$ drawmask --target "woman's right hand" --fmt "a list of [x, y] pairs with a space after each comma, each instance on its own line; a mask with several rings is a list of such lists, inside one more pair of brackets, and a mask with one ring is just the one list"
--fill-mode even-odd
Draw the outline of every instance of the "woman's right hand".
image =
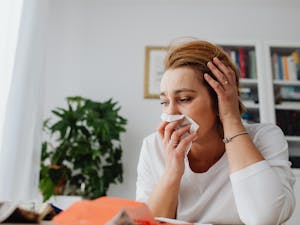
[[172, 122], [163, 122], [159, 128], [158, 131], [162, 139], [163, 147], [165, 158], [165, 166], [164, 177], [170, 182], [174, 183], [174, 182], [179, 184], [184, 173], [184, 169], [185, 167], [184, 163], [185, 151], [187, 147], [197, 136], [196, 132], [187, 135], [186, 137], [182, 138], [184, 134], [188, 133], [191, 125], [187, 125], [178, 129], [175, 128], [182, 122], [183, 119]]

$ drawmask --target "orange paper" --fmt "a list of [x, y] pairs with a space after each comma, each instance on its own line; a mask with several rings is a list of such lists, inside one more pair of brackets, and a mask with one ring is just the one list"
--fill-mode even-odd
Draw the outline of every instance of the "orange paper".
[[130, 200], [117, 198], [107, 197], [101, 197], [95, 200], [85, 200], [75, 203], [55, 217], [52, 221], [56, 224], [61, 225], [101, 225], [106, 223], [110, 221], [120, 210], [125, 209], [129, 215], [133, 222], [142, 225], [158, 225], [147, 206], [143, 203]]

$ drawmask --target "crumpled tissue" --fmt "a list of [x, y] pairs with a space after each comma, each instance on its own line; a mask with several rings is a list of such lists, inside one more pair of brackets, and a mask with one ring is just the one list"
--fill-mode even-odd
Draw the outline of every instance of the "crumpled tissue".
[[[191, 133], [196, 132], [199, 128], [200, 127], [193, 119], [186, 115], [171, 115], [164, 113], [162, 113], [161, 116], [162, 121], [172, 122], [175, 121], [182, 119], [183, 119], [183, 122], [179, 124], [176, 128], [177, 129], [178, 129], [186, 125], [191, 124], [191, 126], [189, 131], [190, 132], [183, 135], [182, 135], [181, 139], [185, 138], [189, 133]], [[185, 156], [187, 156], [189, 151], [190, 151], [192, 145], [192, 141], [187, 147], [185, 151]]]

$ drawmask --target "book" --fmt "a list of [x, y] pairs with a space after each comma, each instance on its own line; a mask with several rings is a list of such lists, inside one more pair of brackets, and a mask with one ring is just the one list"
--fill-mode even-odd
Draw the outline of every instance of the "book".
[[283, 75], [283, 80], [287, 80], [285, 81], [289, 80], [288, 64], [288, 56], [283, 56], [281, 57], [282, 61]]
[[240, 47], [241, 48], [238, 48], [239, 61], [240, 75], [241, 78], [247, 78], [246, 71], [246, 63], [245, 52], [244, 48]]
[[280, 80], [279, 69], [278, 59], [278, 55], [279, 54], [276, 53], [272, 54], [272, 69], [273, 79], [276, 80]]
[[287, 57], [288, 72], [288, 76], [290, 81], [296, 81], [297, 79], [297, 70], [295, 61], [293, 56], [291, 55]]
[[300, 80], [300, 63], [299, 56], [300, 58], [299, 54], [299, 50], [296, 50], [292, 52], [291, 56], [294, 60], [295, 65], [296, 75], [297, 80]]
[[277, 64], [278, 62], [278, 68], [279, 80], [284, 80], [283, 70], [282, 57], [283, 56], [278, 55], [277, 60], [278, 60]]
[[300, 114], [295, 110], [276, 110], [276, 121], [277, 125], [281, 128], [285, 135], [294, 136], [299, 136], [300, 134], [300, 123], [298, 122], [300, 119]]
[[53, 207], [50, 204], [46, 203], [27, 203], [5, 202], [0, 202], [0, 223], [38, 223], [42, 220], [49, 220], [53, 218], [57, 213]]
[[232, 60], [236, 65], [237, 67], [238, 65], [237, 59], [237, 55], [236, 51], [232, 50], [228, 50], [230, 51], [230, 56]]
[[139, 202], [132, 200], [105, 196], [107, 197], [100, 197], [94, 200], [85, 200], [79, 201], [73, 204], [68, 208], [58, 215], [53, 218], [52, 223], [59, 225], [82, 225], [83, 223], [86, 225], [104, 224], [105, 225], [121, 225], [125, 224], [130, 225], [161, 225], [159, 224], [168, 225], [180, 224], [185, 225], [191, 225], [195, 224], [182, 221], [171, 219], [155, 218], [148, 207], [145, 203]]
[[248, 54], [249, 54], [249, 66], [248, 64], [249, 70], [249, 74], [250, 78], [256, 79], [257, 78], [257, 74], [256, 67], [257, 67], [256, 63], [256, 59], [255, 50], [250, 50]]

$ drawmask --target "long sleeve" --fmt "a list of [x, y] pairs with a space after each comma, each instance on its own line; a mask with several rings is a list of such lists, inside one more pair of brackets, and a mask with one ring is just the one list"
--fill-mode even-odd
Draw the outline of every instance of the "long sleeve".
[[272, 124], [257, 132], [253, 138], [254, 142], [263, 155], [265, 160], [254, 164], [246, 168], [232, 174], [230, 177], [232, 185], [234, 197], [239, 215], [242, 221], [248, 225], [272, 225], [281, 224], [289, 218], [293, 212], [295, 205], [295, 199], [293, 191], [293, 186], [295, 182], [295, 178], [290, 168], [291, 164], [288, 160], [288, 145], [284, 138], [282, 131], [277, 127]]
[[152, 192], [160, 177], [164, 167], [164, 160], [161, 149], [161, 143], [157, 133], [154, 133], [143, 140], [143, 142], [139, 159], [137, 169], [136, 195], [136, 201], [146, 202]]

